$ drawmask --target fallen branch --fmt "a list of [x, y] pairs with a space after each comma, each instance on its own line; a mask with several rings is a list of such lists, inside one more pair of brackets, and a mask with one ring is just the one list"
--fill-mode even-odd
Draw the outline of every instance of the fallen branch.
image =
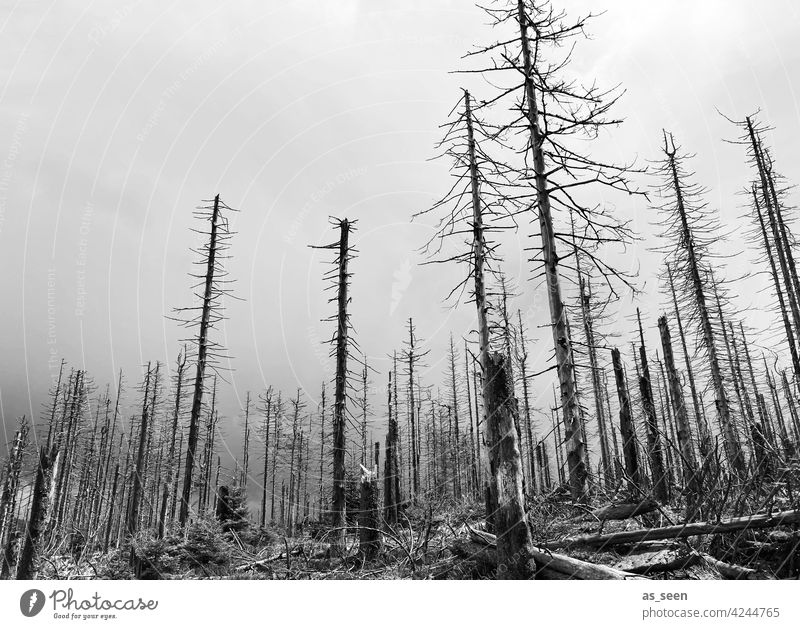
[[733, 518], [716, 522], [708, 522], [688, 523], [658, 528], [644, 529], [578, 537], [545, 543], [544, 547], [551, 549], [559, 549], [577, 546], [608, 546], [634, 543], [652, 540], [681, 538], [697, 535], [729, 533], [748, 529], [767, 528], [800, 523], [800, 510], [791, 510], [772, 514], [761, 514], [747, 517]]
[[758, 571], [754, 569], [727, 563], [717, 559], [712, 556], [705, 553], [698, 553], [699, 557], [706, 563], [717, 570], [722, 577], [726, 579], [739, 580], [750, 580], [758, 578]]
[[589, 515], [599, 520], [623, 520], [656, 510], [658, 508], [658, 504], [650, 498], [646, 498], [641, 501], [625, 503], [609, 504], [592, 511]]
[[[536, 564], [537, 570], [537, 576], [552, 579], [601, 580], [610, 580], [642, 579], [640, 576], [603, 565], [590, 563], [563, 555], [531, 547], [529, 551]], [[476, 530], [468, 526], [471, 540], [476, 543], [491, 548], [496, 548], [496, 537], [492, 534]]]

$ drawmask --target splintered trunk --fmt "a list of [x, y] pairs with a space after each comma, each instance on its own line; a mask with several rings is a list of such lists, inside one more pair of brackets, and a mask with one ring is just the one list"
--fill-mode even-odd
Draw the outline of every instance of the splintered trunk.
[[347, 307], [348, 303], [348, 263], [350, 252], [348, 243], [351, 224], [345, 219], [339, 223], [340, 231], [338, 262], [339, 267], [338, 282], [338, 300], [336, 346], [336, 372], [333, 429], [333, 495], [332, 504], [334, 535], [332, 543], [336, 552], [344, 553], [346, 541], [345, 461], [346, 449], [345, 434], [347, 383], [348, 331]]
[[397, 442], [398, 424], [393, 402], [393, 374], [396, 379], [396, 372], [390, 370], [387, 390], [388, 402], [389, 425], [386, 440], [384, 474], [384, 517], [387, 523], [391, 525], [395, 524], [398, 519], [399, 488], [400, 474], [398, 461]]
[[697, 467], [691, 442], [691, 431], [685, 404], [679, 376], [675, 366], [670, 333], [666, 317], [662, 316], [658, 320], [665, 366], [667, 371], [670, 394], [674, 411], [677, 428], [677, 435], [682, 463], [683, 479], [684, 485], [687, 489], [687, 519], [694, 517], [696, 509], [696, 502], [699, 498], [701, 483], [697, 473]]
[[518, 0], [518, 20], [520, 32], [528, 123], [531, 138], [530, 143], [537, 195], [537, 208], [542, 241], [542, 253], [559, 381], [561, 405], [567, 445], [567, 458], [570, 488], [573, 500], [584, 502], [587, 498], [586, 488], [587, 480], [586, 446], [583, 439], [577, 400], [575, 379], [571, 348], [571, 341], [567, 330], [566, 311], [562, 300], [558, 268], [558, 255], [556, 251], [556, 238], [551, 211], [547, 173], [542, 145], [545, 138], [539, 126], [539, 116], [534, 83], [534, 73], [527, 31], [529, 23], [523, 0]]
[[416, 499], [417, 494], [419, 493], [418, 446], [416, 408], [414, 384], [414, 367], [416, 358], [415, 353], [415, 343], [413, 321], [409, 317], [409, 338], [408, 367], [409, 383], [408, 387], [409, 395], [409, 413], [411, 446], [410, 450], [412, 473], [412, 499]]
[[487, 407], [495, 410], [487, 416], [486, 436], [492, 471], [491, 485], [496, 501], [496, 508], [493, 514], [493, 522], [497, 541], [498, 578], [527, 578], [533, 574], [533, 565], [530, 553], [530, 537], [524, 505], [523, 482], [523, 470], [512, 409], [513, 397], [505, 371], [505, 358], [499, 354], [491, 354], [488, 359], [486, 378]]
[[715, 402], [727, 460], [733, 472], [740, 476], [746, 474], [745, 461], [736, 437], [718, 358], [714, 335], [706, 301], [705, 289], [695, 251], [692, 231], [689, 225], [684, 204], [681, 184], [678, 174], [674, 153], [669, 155], [669, 160], [676, 197], [677, 209], [681, 223], [682, 238], [686, 250], [695, 303], [698, 311], [703, 341], [708, 355], [709, 365], [715, 396]]
[[653, 492], [657, 500], [663, 503], [669, 502], [669, 489], [667, 481], [667, 476], [664, 465], [664, 459], [656, 414], [650, 374], [642, 327], [638, 309], [637, 310], [637, 318], [639, 323], [641, 374], [639, 381], [640, 392], [644, 409], [647, 429], [648, 453], [653, 480]]
[[359, 537], [359, 554], [364, 562], [369, 562], [376, 558], [380, 550], [381, 544], [380, 521], [378, 506], [378, 486], [376, 473], [367, 469], [362, 466], [362, 471], [360, 488]]
[[631, 406], [626, 381], [619, 350], [615, 347], [611, 353], [614, 372], [620, 408], [620, 430], [626, 474], [628, 478], [629, 490], [632, 494], [638, 494], [642, 485], [641, 481], [638, 461], [636, 437], [631, 411]]
[[193, 477], [203, 396], [208, 347], [208, 333], [211, 322], [212, 303], [216, 265], [217, 240], [220, 196], [216, 194], [213, 206], [204, 291], [198, 339], [198, 353], [192, 405], [190, 419], [184, 475], [184, 482], [179, 515], [179, 522], [181, 527], [185, 526], [188, 520]]

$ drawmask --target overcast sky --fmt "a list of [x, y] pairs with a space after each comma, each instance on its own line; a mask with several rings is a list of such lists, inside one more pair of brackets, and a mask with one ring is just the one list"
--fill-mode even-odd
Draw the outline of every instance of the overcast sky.
[[[461, 338], [473, 323], [472, 305], [451, 311], [441, 302], [459, 270], [419, 266], [418, 249], [431, 234], [427, 223], [409, 220], [449, 188], [446, 163], [430, 162], [439, 130], [467, 78], [448, 72], [466, 67], [460, 55], [493, 36], [482, 13], [466, 0], [329, 0], [322, 2], [256, 1], [67, 2], [1, 2], [0, 8], [0, 235], [1, 287], [0, 406], [7, 427], [21, 414], [36, 416], [62, 356], [73, 366], [86, 368], [102, 387], [124, 368], [130, 389], [140, 380], [142, 363], [174, 360], [182, 333], [165, 317], [173, 307], [189, 305], [193, 207], [217, 193], [241, 212], [234, 217], [233, 259], [228, 267], [242, 301], [228, 304], [230, 320], [218, 334], [235, 358], [231, 384], [221, 395], [228, 435], [234, 436], [245, 393], [272, 385], [289, 393], [303, 386], [313, 404], [322, 380], [331, 376], [321, 344], [332, 329], [319, 321], [333, 312], [322, 292], [323, 257], [306, 245], [334, 241], [328, 215], [358, 219], [352, 313], [361, 345], [385, 382], [388, 353], [401, 346], [406, 318], [414, 316], [420, 336], [431, 344], [427, 384], [440, 383], [449, 332]], [[739, 148], [722, 142], [736, 133], [714, 108], [738, 119], [757, 110], [778, 129], [770, 138], [780, 170], [794, 180], [800, 175], [799, 47], [800, 5], [784, 0], [757, 5], [743, 0], [649, 2], [608, 0], [605, 13], [590, 26], [593, 39], [578, 48], [573, 69], [578, 77], [605, 85], [622, 84], [626, 92], [616, 112], [627, 122], [599, 143], [613, 159], [656, 159], [663, 126], [698, 156], [693, 165], [725, 222], [737, 221], [741, 202], [734, 194], [750, 177]], [[641, 263], [642, 309], [655, 316], [661, 304], [652, 278], [659, 260], [649, 252], [652, 214], [643, 199], [629, 212], [645, 241], [629, 253], [630, 269]], [[525, 223], [507, 251], [509, 275], [520, 283], [534, 272], [518, 251], [532, 230]], [[548, 320], [542, 297], [528, 287], [515, 303], [539, 326]], [[539, 363], [553, 350], [547, 330], [538, 330], [532, 352]], [[598, 6], [587, 0], [558, 3], [574, 15]], [[741, 305], [765, 305], [769, 299], [749, 290]], [[489, 95], [489, 85], [470, 80], [476, 95]], [[745, 269], [754, 255], [749, 250], [735, 264]], [[731, 252], [743, 246], [734, 238]]]

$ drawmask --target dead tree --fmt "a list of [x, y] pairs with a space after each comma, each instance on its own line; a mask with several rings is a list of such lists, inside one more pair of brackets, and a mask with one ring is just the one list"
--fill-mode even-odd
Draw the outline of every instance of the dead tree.
[[26, 580], [33, 579], [36, 573], [35, 558], [39, 542], [43, 532], [44, 522], [47, 506], [47, 479], [50, 468], [50, 462], [47, 447], [43, 446], [39, 452], [39, 457], [31, 500], [31, 504], [25, 530], [24, 539], [17, 564], [16, 575], [16, 580]]
[[[471, 493], [473, 496], [478, 495], [479, 489], [478, 466], [479, 455], [475, 432], [475, 425], [478, 419], [477, 406], [474, 413], [471, 399], [470, 378], [470, 358], [466, 340], [464, 341], [465, 363], [465, 380], [464, 380], [467, 397], [467, 407], [469, 419], [469, 438], [470, 452], [469, 456], [470, 466], [470, 477]], [[477, 405], [478, 391], [473, 389]]]
[[685, 296], [691, 319], [697, 323], [708, 363], [709, 373], [714, 392], [718, 420], [727, 460], [732, 472], [738, 475], [745, 474], [745, 461], [736, 435], [717, 351], [717, 347], [707, 295], [708, 285], [712, 280], [710, 272], [711, 244], [720, 237], [715, 218], [707, 210], [702, 200], [704, 189], [690, 181], [691, 175], [685, 168], [686, 156], [681, 154], [672, 137], [665, 132], [663, 152], [665, 156], [659, 167], [659, 173], [662, 177], [661, 193], [665, 200], [658, 208], [663, 235], [670, 242], [664, 250], [676, 274], [683, 282], [679, 289]]
[[[469, 56], [491, 56], [489, 67], [469, 71], [484, 73], [492, 85], [498, 85], [498, 94], [488, 102], [506, 105], [514, 118], [499, 125], [498, 135], [509, 133], [524, 139], [524, 144], [513, 148], [524, 155], [524, 164], [516, 168], [515, 189], [506, 199], [522, 210], [533, 209], [542, 244], [532, 261], [541, 266], [548, 297], [562, 412], [566, 435], [568, 467], [571, 492], [574, 500], [586, 500], [588, 472], [586, 447], [578, 404], [571, 343], [562, 293], [562, 273], [568, 268], [566, 258], [557, 253], [558, 242], [571, 247], [572, 243], [558, 225], [556, 212], [574, 212], [578, 221], [577, 230], [581, 235], [581, 247], [594, 268], [611, 286], [618, 281], [631, 285], [625, 274], [603, 262], [596, 246], [611, 242], [628, 242], [632, 235], [629, 228], [601, 205], [589, 206], [581, 202], [577, 190], [595, 184], [627, 194], [631, 192], [625, 177], [630, 168], [604, 163], [579, 151], [579, 139], [593, 139], [601, 128], [616, 125], [618, 121], [605, 117], [619, 95], [613, 91], [603, 91], [595, 86], [586, 88], [564, 76], [575, 40], [584, 36], [585, 18], [569, 22], [564, 14], [553, 10], [549, 2], [537, 0], [514, 0], [490, 7], [486, 11], [496, 27], [503, 30], [497, 42], [470, 52]], [[504, 85], [500, 76], [512, 77]]]
[[245, 496], [247, 495], [247, 488], [249, 472], [249, 452], [250, 430], [249, 424], [250, 402], [250, 392], [248, 391], [246, 395], [246, 399], [244, 419], [243, 440], [243, 460], [241, 468], [241, 474], [239, 483]]
[[741, 128], [741, 135], [736, 142], [744, 146], [748, 161], [755, 171], [756, 179], [747, 193], [751, 198], [751, 215], [754, 227], [751, 237], [761, 251], [760, 262], [767, 259], [773, 286], [773, 291], [776, 296], [796, 380], [800, 382], [800, 297], [800, 288], [793, 250], [795, 239], [784, 217], [786, 189], [781, 186], [783, 178], [775, 172], [770, 149], [764, 145], [763, 136], [771, 128], [759, 122], [753, 114], [740, 121], [728, 120]]
[[[282, 394], [279, 390], [275, 405], [274, 416], [274, 438], [272, 462], [271, 502], [270, 513], [270, 520], [273, 524], [275, 520], [276, 485], [277, 469], [281, 439], [281, 423], [283, 416], [284, 405], [282, 399]], [[281, 523], [283, 520], [283, 516], [281, 516]]]
[[172, 418], [169, 452], [166, 463], [167, 467], [167, 475], [163, 489], [159, 520], [158, 535], [159, 539], [164, 535], [166, 526], [168, 497], [173, 489], [178, 464], [176, 460], [176, 440], [179, 429], [179, 423], [181, 416], [181, 407], [183, 391], [183, 384], [185, 375], [187, 358], [185, 349], [179, 355], [177, 361], [177, 369], [175, 375], [175, 400]]
[[642, 403], [645, 413], [648, 447], [648, 456], [653, 479], [653, 492], [656, 499], [666, 504], [669, 500], [668, 476], [664, 466], [664, 459], [655, 407], [649, 367], [640, 315], [637, 307], [637, 318], [639, 327], [640, 343], [640, 358], [642, 369], [639, 384]]
[[410, 497], [412, 501], [418, 496], [420, 479], [419, 466], [420, 461], [419, 440], [419, 419], [417, 415], [417, 407], [415, 395], [415, 369], [420, 368], [420, 361], [428, 354], [429, 350], [423, 351], [419, 350], [419, 341], [416, 336], [416, 331], [411, 317], [408, 321], [408, 339], [402, 353], [402, 358], [405, 363], [406, 373], [408, 380], [410, 438], [411, 478], [411, 488]]
[[[448, 193], [428, 211], [445, 210], [434, 237], [427, 246], [435, 262], [452, 262], [465, 264], [467, 271], [465, 277], [447, 296], [460, 295], [468, 289], [477, 309], [478, 357], [482, 379], [481, 397], [483, 402], [486, 443], [490, 468], [486, 483], [487, 519], [494, 524], [499, 537], [509, 541], [498, 551], [508, 562], [509, 574], [522, 574], [528, 569], [524, 554], [515, 553], [527, 544], [528, 534], [525, 519], [522, 472], [518, 439], [514, 417], [516, 406], [508, 397], [511, 392], [508, 385], [505, 362], [500, 355], [490, 353], [489, 303], [487, 299], [485, 274], [492, 271], [490, 264], [497, 260], [495, 247], [487, 246], [486, 232], [490, 227], [494, 230], [505, 228], [513, 217], [501, 202], [504, 196], [495, 179], [503, 177], [504, 167], [482, 150], [476, 136], [486, 137], [485, 126], [474, 118], [471, 95], [464, 91], [463, 108], [446, 127], [447, 131], [441, 145], [446, 147], [446, 154], [453, 159], [458, 182]], [[469, 233], [471, 238], [459, 253], [438, 255], [445, 243], [461, 233]], [[481, 166], [492, 173], [491, 177], [482, 171]]]
[[325, 277], [332, 281], [336, 289], [336, 296], [330, 300], [337, 302], [337, 312], [329, 321], [336, 320], [336, 330], [331, 342], [336, 365], [333, 423], [333, 494], [332, 505], [333, 525], [335, 533], [332, 543], [335, 552], [342, 553], [345, 549], [346, 522], [345, 517], [345, 472], [347, 405], [349, 372], [347, 364], [350, 353], [349, 345], [352, 340], [349, 334], [352, 329], [348, 313], [349, 296], [348, 296], [351, 274], [348, 269], [349, 263], [354, 256], [355, 250], [349, 242], [349, 237], [354, 228], [354, 221], [333, 219], [333, 223], [339, 228], [340, 236], [337, 242], [317, 248], [328, 249], [337, 251], [332, 269]]
[[620, 420], [620, 432], [622, 440], [622, 447], [625, 464], [625, 471], [628, 478], [629, 490], [634, 495], [640, 493], [641, 481], [638, 460], [636, 435], [631, 412], [631, 407], [626, 380], [618, 348], [613, 348], [611, 352], [612, 360], [620, 408], [619, 414]]
[[264, 443], [264, 459], [262, 479], [262, 492], [259, 523], [262, 529], [266, 526], [267, 496], [269, 461], [270, 433], [270, 422], [272, 417], [273, 395], [272, 387], [269, 387], [265, 393], [260, 398], [262, 406], [263, 418], [261, 429], [262, 438]]
[[461, 441], [459, 421], [459, 411], [455, 345], [451, 333], [450, 342], [450, 353], [449, 358], [451, 393], [451, 404], [453, 414], [454, 442], [452, 450], [454, 461], [453, 488], [455, 500], [460, 500], [462, 496], [461, 477]]
[[369, 562], [376, 558], [380, 551], [381, 543], [381, 533], [378, 506], [378, 494], [377, 471], [366, 469], [362, 464], [361, 469], [359, 527], [359, 554], [363, 562]]
[[665, 265], [674, 308], [674, 312], [684, 357], [684, 363], [691, 393], [695, 420], [698, 430], [698, 443], [700, 455], [704, 458], [709, 457], [711, 452], [711, 440], [710, 431], [705, 421], [705, 415], [701, 405], [690, 357], [680, 311], [672, 270], [669, 264]]
[[[466, 91], [454, 109], [455, 115], [445, 126], [446, 132], [438, 147], [445, 147], [445, 154], [453, 160], [453, 170], [458, 182], [431, 208], [420, 214], [442, 211], [443, 215], [439, 221], [434, 236], [425, 246], [430, 258], [429, 263], [457, 263], [465, 266], [466, 272], [461, 280], [446, 296], [459, 298], [467, 291], [477, 310], [478, 362], [482, 384], [480, 397], [483, 403], [484, 418], [497, 415], [496, 410], [489, 407], [486, 392], [486, 373], [491, 347], [489, 314], [490, 304], [487, 298], [486, 275], [496, 273], [495, 266], [500, 262], [496, 245], [488, 241], [486, 233], [513, 227], [513, 210], [502, 203], [504, 192], [498, 180], [502, 181], [507, 169], [482, 149], [480, 139], [489, 140], [491, 133], [474, 114], [472, 95]], [[488, 518], [495, 510], [495, 499], [491, 488], [494, 471], [490, 470], [484, 477]], [[446, 243], [459, 238], [462, 233], [472, 236], [457, 253], [442, 252]], [[477, 411], [478, 391], [476, 382], [476, 425], [486, 424]]]
[[[136, 464], [133, 479], [133, 483], [129, 500], [126, 522], [126, 533], [131, 537], [135, 535], [138, 529], [140, 498], [143, 483], [147, 440], [150, 428], [149, 421], [151, 417], [150, 397], [151, 385], [155, 388], [159, 366], [158, 362], [154, 370], [152, 371], [148, 362], [143, 391], [143, 400], [139, 428], [139, 442], [136, 457]], [[133, 553], [131, 558], [133, 562]]]
[[[394, 525], [398, 519], [398, 506], [400, 499], [400, 472], [398, 460], [398, 423], [395, 408], [393, 404], [393, 385], [392, 378], [396, 378], [396, 371], [390, 369], [387, 390], [388, 429], [386, 439], [384, 473], [384, 518], [388, 525]], [[396, 355], [394, 363], [396, 369]]]
[[518, 312], [518, 325], [519, 341], [517, 344], [517, 359], [520, 369], [520, 377], [522, 384], [525, 431], [527, 439], [528, 451], [529, 477], [527, 485], [532, 492], [536, 493], [535, 453], [534, 452], [535, 446], [534, 442], [529, 393], [529, 376], [527, 368], [528, 351], [526, 338], [520, 309]]
[[202, 286], [202, 294], [194, 294], [201, 302], [199, 306], [178, 309], [179, 313], [191, 313], [199, 311], [199, 315], [180, 321], [187, 327], [199, 327], [198, 336], [190, 340], [197, 348], [197, 359], [190, 418], [179, 520], [180, 526], [184, 527], [188, 521], [201, 414], [207, 366], [216, 369], [216, 362], [223, 358], [221, 346], [210, 339], [210, 333], [216, 324], [224, 319], [222, 299], [230, 294], [223, 263], [228, 257], [226, 253], [230, 247], [230, 240], [233, 234], [230, 230], [228, 221], [223, 212], [232, 210], [216, 195], [212, 203], [201, 206], [195, 211], [195, 217], [203, 222], [208, 221], [210, 225], [209, 230], [199, 232], [209, 237], [197, 252], [200, 259], [198, 264], [206, 268], [204, 275], [189, 274], [199, 282], [196, 287]]
[[698, 472], [691, 441], [691, 431], [680, 381], [674, 362], [670, 333], [666, 317], [662, 316], [658, 321], [665, 366], [668, 374], [669, 389], [676, 420], [678, 442], [682, 464], [683, 480], [684, 485], [687, 489], [687, 519], [692, 519], [695, 514], [697, 502], [700, 496], [701, 483]]

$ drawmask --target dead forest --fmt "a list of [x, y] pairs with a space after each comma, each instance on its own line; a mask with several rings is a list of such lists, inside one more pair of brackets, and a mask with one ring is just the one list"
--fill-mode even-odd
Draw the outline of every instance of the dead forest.
[[[740, 224], [722, 225], [693, 169], [699, 157], [667, 128], [659, 139], [660, 153], [625, 163], [607, 161], [592, 148], [595, 139], [624, 125], [613, 108], [623, 89], [603, 87], [572, 72], [571, 53], [591, 29], [592, 17], [571, 17], [546, 0], [502, 0], [489, 5], [456, 74], [488, 79], [456, 94], [433, 153], [451, 169], [437, 202], [408, 212], [434, 226], [432, 239], [419, 243], [418, 264], [458, 268], [460, 281], [431, 298], [475, 314], [470, 335], [450, 334], [445, 372], [431, 378], [425, 324], [410, 317], [402, 346], [381, 348], [392, 368], [378, 372], [358, 343], [359, 308], [351, 293], [364, 260], [352, 240], [367, 219], [329, 218], [330, 244], [315, 247], [327, 263], [318, 269], [329, 297], [329, 349], [334, 369], [314, 392], [267, 387], [249, 393], [236, 422], [217, 408], [229, 360], [219, 332], [227, 301], [239, 295], [225, 262], [236, 254], [235, 213], [259, 210], [230, 207], [219, 194], [200, 203], [193, 218], [201, 242], [190, 278], [196, 300], [167, 314], [185, 329], [171, 364], [153, 360], [139, 374], [119, 373], [116, 382], [102, 383], [65, 360], [38, 418], [20, 417], [0, 468], [0, 576], [5, 579], [800, 579], [800, 281], [797, 269], [795, 192], [770, 144], [776, 133], [757, 111], [732, 113], [720, 148], [741, 156]], [[658, 304], [637, 302], [641, 279], [623, 259], [638, 236], [607, 198], [633, 202], [659, 232]], [[728, 272], [724, 235], [734, 229], [746, 235], [751, 272], [767, 278], [773, 306], [758, 326], [736, 306], [742, 279]], [[509, 232], [528, 234], [526, 277], [511, 277], [503, 266]], [[625, 320], [627, 335], [611, 333], [623, 295], [633, 294], [635, 317]], [[535, 322], [519, 292], [526, 282], [542, 288]], [[240, 450], [230, 462], [219, 441], [241, 425]], [[547, 354], [548, 367], [537, 371], [532, 352]], [[381, 404], [367, 393], [379, 388]]]

